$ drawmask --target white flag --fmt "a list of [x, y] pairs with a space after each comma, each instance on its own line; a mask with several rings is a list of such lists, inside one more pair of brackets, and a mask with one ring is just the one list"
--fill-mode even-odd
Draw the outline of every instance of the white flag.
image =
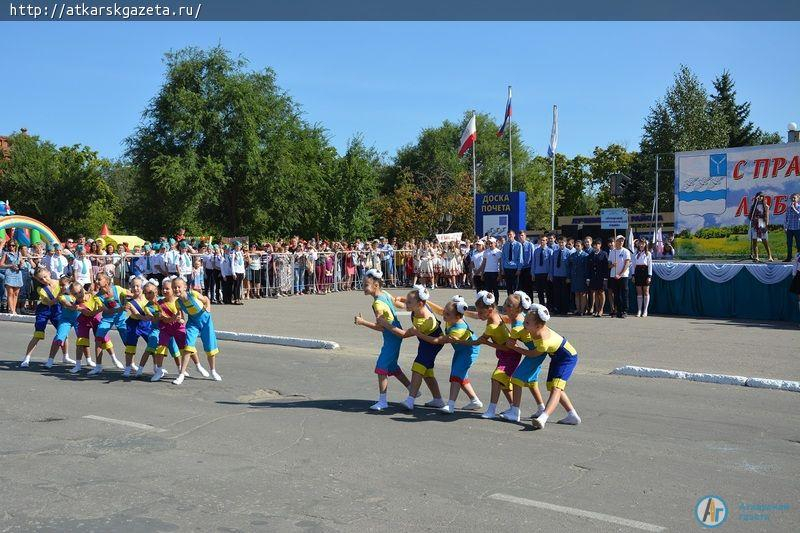
[[557, 105], [553, 105], [553, 121], [550, 142], [548, 149], [548, 157], [554, 157], [557, 148], [558, 138], [558, 112]]
[[476, 128], [476, 118], [474, 114], [469, 121], [467, 125], [462, 134], [460, 142], [459, 156], [461, 156], [472, 146], [475, 141], [477, 137]]

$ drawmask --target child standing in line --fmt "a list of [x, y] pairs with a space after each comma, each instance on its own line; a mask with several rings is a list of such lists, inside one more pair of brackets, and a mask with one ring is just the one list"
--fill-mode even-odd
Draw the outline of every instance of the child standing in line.
[[181, 385], [187, 374], [188, 365], [190, 358], [194, 361], [198, 370], [203, 377], [208, 377], [209, 373], [200, 364], [195, 346], [198, 337], [200, 338], [207, 356], [211, 377], [216, 381], [222, 380], [216, 369], [216, 357], [219, 352], [215, 330], [211, 313], [211, 304], [209, 299], [196, 291], [189, 291], [184, 280], [178, 278], [172, 281], [172, 288], [177, 300], [178, 305], [182, 312], [187, 318], [185, 327], [186, 335], [185, 345], [181, 346], [182, 351], [180, 373], [173, 383], [177, 385]]
[[498, 312], [494, 295], [487, 291], [480, 291], [476, 302], [477, 318], [487, 321], [484, 333], [475, 341], [455, 341], [462, 344], [470, 345], [485, 344], [491, 339], [497, 347], [496, 352], [498, 362], [491, 378], [491, 394], [489, 406], [481, 418], [491, 419], [497, 416], [496, 409], [501, 391], [511, 406], [512, 402], [511, 390], [512, 386], [510, 380], [520, 361], [521, 356], [504, 346], [510, 337], [509, 332], [503, 320], [502, 315]]
[[[377, 323], [365, 321], [359, 313], [354, 319], [355, 326], [363, 326], [383, 334], [383, 343], [376, 363], [375, 372], [378, 376], [379, 400], [369, 408], [374, 411], [382, 411], [388, 408], [387, 395], [389, 376], [395, 376], [407, 389], [410, 385], [410, 381], [399, 366], [398, 361], [402, 339], [398, 337]], [[402, 324], [398, 321], [394, 297], [383, 289], [383, 276], [381, 272], [373, 268], [365, 273], [363, 290], [364, 294], [373, 297], [372, 308], [377, 321], [378, 317], [383, 317], [395, 327], [400, 328]]]
[[535, 346], [535, 350], [528, 350], [517, 347], [514, 349], [523, 355], [537, 357], [541, 355], [549, 355], [551, 359], [547, 379], [547, 388], [551, 393], [544, 412], [532, 420], [533, 429], [543, 429], [549, 417], [555, 410], [559, 403], [567, 410], [567, 416], [557, 422], [561, 424], [576, 425], [582, 421], [565, 392], [565, 387], [578, 361], [577, 352], [567, 340], [547, 326], [550, 316], [548, 309], [540, 304], [533, 304], [530, 311], [526, 316], [524, 326], [529, 333]]
[[[146, 364], [150, 355], [153, 355], [154, 367], [154, 375], [157, 369], [155, 354], [158, 346], [160, 329], [160, 324], [158, 320], [160, 305], [158, 290], [158, 281], [152, 277], [143, 287], [143, 293], [146, 301], [140, 314], [135, 308], [131, 316], [143, 321], [149, 321], [152, 325], [151, 331], [147, 338], [147, 346], [140, 360], [138, 369], [135, 375], [138, 378], [142, 376]], [[176, 342], [173, 338], [168, 346], [168, 350], [179, 370], [180, 366], [179, 357], [180, 353]]]
[[[481, 409], [483, 405], [474, 390], [468, 376], [469, 370], [476, 360], [480, 351], [480, 346], [455, 343], [454, 341], [474, 341], [478, 338], [470, 329], [468, 325], [463, 319], [467, 306], [466, 300], [459, 296], [454, 296], [452, 300], [446, 304], [441, 313], [446, 324], [445, 334], [437, 337], [431, 337], [415, 329], [417, 337], [431, 344], [452, 344], [454, 351], [450, 375], [450, 390], [448, 404], [439, 409], [446, 414], [454, 413], [456, 400], [461, 389], [466, 393], [470, 400], [462, 409], [469, 410]], [[436, 311], [438, 306], [431, 303], [431, 307]]]
[[[20, 368], [28, 368], [32, 354], [39, 341], [45, 339], [45, 329], [49, 321], [57, 331], [61, 316], [61, 307], [57, 299], [60, 294], [60, 285], [58, 281], [51, 279], [49, 268], [45, 266], [38, 266], [34, 274], [34, 279], [42, 286], [38, 288], [39, 300], [36, 306], [34, 333], [27, 347], [25, 355], [20, 364]], [[55, 338], [50, 351], [52, 358], [58, 349]]]
[[159, 334], [158, 345], [155, 352], [154, 359], [156, 369], [150, 381], [155, 382], [159, 381], [169, 373], [163, 369], [163, 360], [169, 350], [169, 346], [174, 342], [180, 347], [186, 347], [186, 332], [185, 323], [175, 295], [172, 288], [172, 281], [177, 277], [169, 276], [162, 281], [162, 290], [163, 298], [159, 303], [154, 317], [159, 321]]
[[201, 259], [195, 259], [194, 263], [194, 267], [192, 271], [190, 282], [191, 289], [202, 294], [206, 293], [205, 292], [205, 282], [204, 277], [205, 273]]
[[59, 280], [60, 292], [58, 299], [62, 309], [59, 323], [53, 343], [56, 349], [51, 349], [51, 354], [44, 366], [47, 368], [52, 368], [54, 361], [54, 357], [58, 347], [62, 349], [62, 363], [67, 364], [75, 364], [75, 360], [68, 356], [68, 338], [70, 331], [75, 331], [77, 337], [77, 323], [80, 313], [76, 310], [75, 305], [76, 300], [71, 294], [70, 287], [71, 283], [70, 278], [66, 276], [62, 276]]
[[74, 282], [70, 287], [71, 293], [75, 300], [75, 309], [79, 311], [78, 324], [75, 365], [69, 372], [75, 375], [81, 371], [81, 362], [84, 357], [89, 367], [96, 368], [96, 363], [89, 357], [90, 333], [94, 332], [96, 350], [103, 350], [109, 340], [97, 337], [97, 332], [99, 328], [104, 307], [103, 303], [94, 293], [94, 286], [88, 283], [85, 287], [78, 282]]
[[[511, 377], [511, 382], [513, 386], [512, 397], [512, 406], [510, 410], [500, 415], [504, 419], [516, 422], [520, 421], [520, 408], [523, 388], [530, 390], [537, 405], [537, 410], [531, 418], [536, 418], [544, 412], [545, 406], [538, 385], [538, 378], [542, 364], [546, 356], [543, 354], [538, 356], [527, 356], [522, 359]], [[507, 314], [514, 317], [509, 339], [505, 346], [512, 349], [519, 341], [526, 345], [528, 349], [534, 349], [534, 344], [529, 332], [524, 327], [524, 319], [533, 304], [529, 296], [524, 291], [518, 291], [507, 297], [504, 307]]]
[[[436, 357], [443, 347], [442, 343], [431, 343], [420, 338], [416, 357], [412, 367], [412, 376], [409, 394], [404, 403], [405, 409], [414, 410], [414, 399], [419, 396], [419, 389], [423, 380], [430, 389], [433, 399], [425, 404], [426, 407], [441, 408], [445, 406], [434, 372], [434, 365]], [[442, 336], [441, 326], [427, 303], [431, 293], [423, 286], [417, 285], [405, 298], [405, 306], [411, 312], [412, 328], [405, 330], [394, 326], [382, 316], [378, 316], [377, 321], [383, 328], [402, 338], [414, 336], [417, 331], [431, 338], [437, 338]]]

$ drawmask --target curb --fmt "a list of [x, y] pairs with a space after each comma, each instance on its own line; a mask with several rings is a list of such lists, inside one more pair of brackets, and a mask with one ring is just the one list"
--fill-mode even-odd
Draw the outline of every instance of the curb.
[[[315, 339], [309, 339], [248, 333], [225, 331], [216, 331], [217, 339], [227, 341], [251, 343], [276, 345], [312, 349], [339, 349], [339, 344], [335, 342]], [[5, 321], [23, 323], [35, 323], [35, 317], [31, 315], [13, 315], [4, 313], [0, 313], [0, 321]]]
[[621, 375], [637, 377], [675, 379], [718, 384], [743, 386], [795, 392], [800, 392], [800, 382], [775, 379], [759, 378], [722, 374], [700, 373], [626, 365], [615, 369], [610, 374], [615, 375]]

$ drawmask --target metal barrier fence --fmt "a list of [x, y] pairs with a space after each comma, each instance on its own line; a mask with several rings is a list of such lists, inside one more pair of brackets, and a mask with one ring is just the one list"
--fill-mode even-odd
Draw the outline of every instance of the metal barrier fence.
[[[245, 299], [276, 298], [301, 294], [322, 294], [362, 289], [364, 274], [373, 267], [382, 270], [386, 287], [410, 287], [418, 282], [443, 287], [453, 285], [466, 289], [472, 284], [468, 261], [456, 254], [439, 255], [403, 249], [389, 252], [378, 250], [322, 251], [307, 251], [299, 253], [245, 252], [229, 261], [227, 269], [221, 264], [227, 259], [222, 255], [186, 254], [189, 259], [169, 266], [163, 260], [164, 254], [141, 255], [137, 254], [83, 255], [89, 264], [78, 277], [91, 280], [101, 271], [114, 279], [115, 284], [127, 286], [130, 276], [161, 279], [169, 275], [182, 275], [194, 289], [202, 292], [215, 302], [237, 302]], [[20, 294], [20, 301], [34, 302], [36, 295], [32, 273], [37, 264], [45, 259], [55, 277], [75, 274], [74, 259], [65, 257], [55, 260], [42, 256], [30, 255], [19, 259], [24, 281]], [[5, 300], [3, 282], [0, 278], [0, 300]], [[4, 276], [9, 265], [0, 268], [0, 276]]]

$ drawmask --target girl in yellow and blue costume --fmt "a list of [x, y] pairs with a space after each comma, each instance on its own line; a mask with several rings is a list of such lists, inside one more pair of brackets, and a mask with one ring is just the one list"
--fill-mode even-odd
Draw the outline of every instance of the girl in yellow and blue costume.
[[[126, 323], [128, 315], [125, 309], [126, 298], [130, 295], [127, 290], [114, 284], [112, 279], [103, 272], [99, 272], [96, 277], [98, 290], [96, 295], [103, 304], [102, 317], [96, 332], [96, 338], [105, 340], [105, 350], [108, 351], [114, 366], [121, 370], [124, 366], [115, 355], [113, 344], [110, 340], [110, 332], [112, 328], [116, 328], [124, 346], [127, 339], [127, 330]], [[86, 375], [90, 376], [99, 374], [103, 371], [102, 360], [102, 349], [96, 347], [96, 360], [97, 366]]]
[[[541, 370], [541, 366], [547, 355], [542, 354], [537, 356], [529, 356], [523, 357], [511, 376], [510, 381], [513, 386], [512, 393], [512, 404], [509, 410], [500, 414], [501, 418], [516, 422], [520, 422], [520, 408], [522, 396], [522, 391], [526, 388], [530, 390], [537, 405], [537, 410], [531, 418], [535, 418], [544, 412], [545, 406], [538, 385], [538, 377]], [[531, 309], [532, 303], [530, 298], [524, 291], [517, 291], [507, 297], [504, 306], [505, 314], [510, 317], [514, 317], [511, 326], [509, 338], [505, 347], [512, 350], [519, 340], [529, 349], [533, 349], [535, 345], [530, 334], [524, 327], [524, 320], [527, 312]]]
[[441, 407], [440, 411], [447, 414], [452, 414], [455, 410], [455, 402], [462, 388], [471, 401], [462, 408], [468, 410], [480, 409], [483, 405], [471, 385], [468, 375], [469, 370], [477, 359], [480, 352], [480, 346], [456, 343], [456, 341], [476, 341], [478, 337], [472, 331], [463, 318], [467, 308], [467, 303], [462, 297], [456, 296], [442, 308], [429, 301], [430, 308], [442, 315], [446, 325], [443, 335], [435, 337], [428, 336], [417, 329], [416, 334], [420, 339], [432, 344], [452, 344], [454, 351], [450, 374], [450, 391], [448, 404]]
[[[159, 373], [159, 364], [156, 360], [156, 352], [159, 346], [160, 324], [158, 319], [160, 315], [160, 304], [158, 292], [159, 282], [152, 277], [143, 285], [144, 305], [140, 305], [140, 300], [130, 300], [128, 310], [132, 318], [151, 324], [150, 331], [146, 338], [146, 348], [142, 355], [135, 375], [137, 378], [142, 376], [149, 357], [153, 355], [154, 365], [154, 375]], [[164, 350], [171, 355], [178, 368], [180, 368], [180, 351], [176, 341], [172, 337]], [[134, 354], [138, 337], [133, 340]]]
[[216, 335], [210, 308], [211, 304], [208, 298], [193, 290], [188, 290], [186, 281], [181, 278], [175, 278], [172, 283], [172, 287], [177, 299], [177, 303], [187, 318], [186, 325], [186, 344], [181, 347], [182, 353], [181, 372], [173, 382], [176, 386], [181, 384], [186, 376], [189, 360], [193, 359], [199, 371], [204, 377], [208, 377], [208, 372], [200, 365], [195, 346], [198, 337], [200, 337], [207, 356], [211, 377], [216, 381], [222, 380], [216, 369], [216, 357], [219, 352]]
[[375, 269], [369, 269], [364, 275], [364, 294], [373, 297], [372, 308], [376, 318], [376, 323], [367, 321], [359, 314], [354, 319], [355, 325], [363, 326], [382, 333], [383, 343], [375, 367], [375, 372], [378, 376], [379, 400], [369, 408], [374, 411], [382, 411], [388, 408], [387, 394], [389, 377], [394, 375], [407, 389], [410, 385], [410, 381], [399, 366], [398, 362], [402, 338], [397, 336], [378, 322], [381, 318], [394, 327], [400, 328], [394, 297], [383, 289], [382, 273]]
[[[34, 273], [34, 280], [41, 285], [38, 289], [39, 300], [35, 310], [35, 318], [34, 333], [27, 347], [25, 356], [20, 363], [21, 368], [29, 367], [31, 357], [34, 350], [39, 341], [45, 339], [45, 330], [49, 321], [57, 331], [61, 319], [62, 309], [58, 299], [61, 293], [59, 282], [51, 279], [49, 268], [40, 265]], [[48, 362], [53, 358], [59, 347], [54, 338]], [[47, 368], [52, 367], [51, 363], [47, 366]]]
[[561, 424], [576, 425], [582, 422], [565, 391], [566, 386], [578, 362], [577, 351], [566, 339], [548, 327], [547, 322], [551, 319], [547, 307], [533, 303], [525, 318], [524, 327], [529, 332], [534, 346], [533, 351], [514, 346], [514, 350], [526, 356], [537, 357], [543, 355], [549, 355], [551, 359], [547, 379], [547, 388], [551, 393], [543, 413], [532, 419], [533, 429], [543, 429], [549, 417], [555, 410], [560, 402], [567, 412], [567, 416], [557, 422]]
[[[440, 323], [428, 303], [430, 292], [423, 285], [415, 285], [403, 300], [406, 307], [411, 313], [412, 328], [405, 330], [390, 323], [383, 317], [378, 317], [378, 323], [401, 339], [413, 336], [418, 332], [431, 338], [437, 338], [443, 335]], [[445, 406], [434, 372], [434, 366], [436, 357], [443, 347], [441, 343], [432, 343], [420, 337], [416, 358], [412, 366], [412, 375], [409, 394], [404, 402], [405, 409], [414, 410], [414, 399], [419, 396], [419, 389], [423, 380], [430, 389], [433, 399], [425, 404], [426, 407], [441, 408]]]

